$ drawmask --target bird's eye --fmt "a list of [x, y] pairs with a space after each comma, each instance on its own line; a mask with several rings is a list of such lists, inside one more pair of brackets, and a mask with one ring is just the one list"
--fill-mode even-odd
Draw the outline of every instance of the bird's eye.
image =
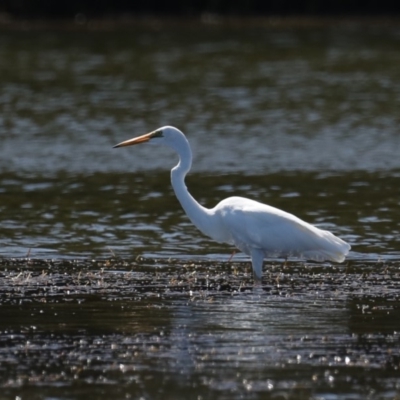
[[158, 130], [156, 131], [152, 134], [152, 138], [163, 137], [163, 132], [162, 130]]

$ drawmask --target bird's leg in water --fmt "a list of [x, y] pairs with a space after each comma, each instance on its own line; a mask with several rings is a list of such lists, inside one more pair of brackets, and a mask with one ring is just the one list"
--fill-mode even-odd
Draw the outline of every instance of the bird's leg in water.
[[236, 253], [236, 250], [233, 250], [233, 251], [229, 259], [228, 258], [228, 263], [231, 262], [231, 261]]
[[262, 269], [263, 265], [264, 255], [263, 251], [259, 249], [252, 249], [251, 254], [253, 272], [254, 284], [256, 286], [261, 286], [262, 276]]

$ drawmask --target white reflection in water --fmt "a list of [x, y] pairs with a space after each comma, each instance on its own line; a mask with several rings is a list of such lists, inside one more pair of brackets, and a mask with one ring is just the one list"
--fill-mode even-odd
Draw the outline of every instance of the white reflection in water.
[[[253, 390], [261, 390], [265, 385], [267, 378], [275, 378], [273, 370], [287, 367], [294, 363], [306, 371], [309, 366], [321, 364], [320, 357], [325, 356], [324, 364], [328, 364], [337, 353], [330, 354], [325, 341], [334, 340], [337, 352], [349, 346], [348, 323], [348, 312], [343, 304], [320, 298], [315, 294], [295, 299], [272, 296], [262, 292], [238, 294], [231, 297], [217, 298], [210, 303], [206, 296], [203, 300], [200, 293], [195, 293], [191, 302], [184, 306], [176, 307], [170, 337], [175, 343], [170, 350], [171, 367], [186, 374], [199, 373], [209, 377], [221, 375], [219, 369], [223, 364], [224, 380], [214, 384], [219, 385], [231, 385], [234, 389], [240, 381], [239, 374], [253, 382]], [[274, 382], [270, 379], [269, 386]]]

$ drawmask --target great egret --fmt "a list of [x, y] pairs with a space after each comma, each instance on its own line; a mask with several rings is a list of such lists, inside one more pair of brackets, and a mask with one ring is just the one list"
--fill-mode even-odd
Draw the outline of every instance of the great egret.
[[262, 203], [242, 197], [230, 197], [223, 200], [212, 209], [208, 209], [199, 204], [188, 191], [185, 184], [185, 177], [191, 167], [192, 161], [192, 152], [188, 141], [183, 133], [175, 127], [165, 126], [147, 134], [121, 142], [113, 147], [122, 147], [145, 143], [163, 144], [175, 150], [179, 156], [179, 162], [171, 171], [171, 181], [175, 194], [192, 223], [204, 234], [219, 242], [224, 242], [235, 245], [238, 249], [251, 257], [255, 281], [260, 281], [262, 277], [262, 269], [264, 257], [271, 256], [285, 258], [295, 256], [317, 261], [329, 260], [342, 263], [350, 249], [350, 245], [328, 231], [320, 229], [304, 221], [289, 213]]

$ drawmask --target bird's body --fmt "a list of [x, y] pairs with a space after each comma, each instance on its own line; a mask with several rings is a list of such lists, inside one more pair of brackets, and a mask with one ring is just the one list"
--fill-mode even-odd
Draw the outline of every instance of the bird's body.
[[254, 274], [257, 280], [261, 280], [263, 261], [265, 257], [298, 257], [318, 261], [328, 260], [338, 262], [342, 262], [350, 249], [348, 244], [328, 231], [320, 229], [304, 221], [289, 213], [262, 203], [242, 197], [230, 197], [223, 200], [212, 209], [208, 209], [200, 205], [188, 192], [184, 182], [185, 177], [191, 167], [192, 157], [190, 146], [184, 134], [176, 128], [167, 126], [148, 134], [120, 143], [114, 147], [122, 147], [147, 142], [162, 143], [174, 149], [179, 154], [179, 162], [171, 171], [171, 182], [177, 197], [189, 218], [196, 227], [206, 235], [219, 242], [223, 242], [235, 245], [238, 249], [251, 257]]

